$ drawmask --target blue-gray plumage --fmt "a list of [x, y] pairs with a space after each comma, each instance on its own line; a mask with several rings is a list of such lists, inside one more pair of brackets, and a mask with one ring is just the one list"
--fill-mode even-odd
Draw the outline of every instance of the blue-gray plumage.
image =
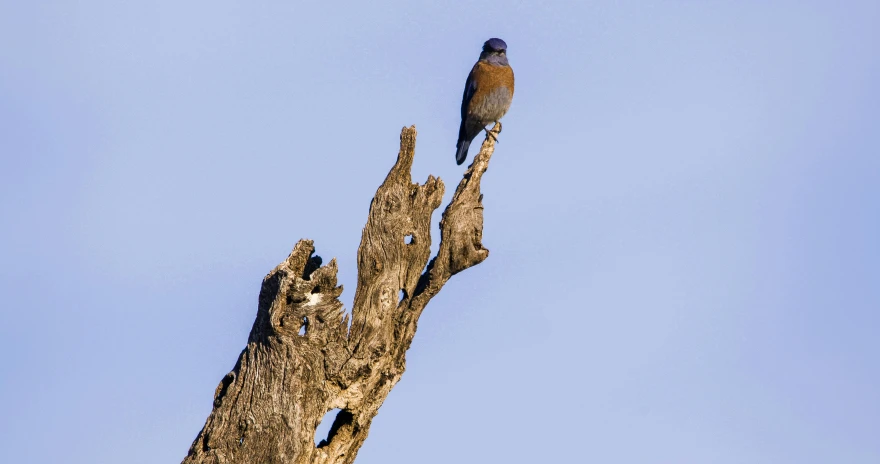
[[492, 38], [485, 42], [479, 59], [472, 69], [467, 79], [461, 105], [461, 123], [457, 145], [456, 162], [460, 165], [465, 161], [470, 143], [489, 123], [498, 122], [509, 109], [514, 91], [514, 76], [506, 55], [507, 44], [499, 38]]

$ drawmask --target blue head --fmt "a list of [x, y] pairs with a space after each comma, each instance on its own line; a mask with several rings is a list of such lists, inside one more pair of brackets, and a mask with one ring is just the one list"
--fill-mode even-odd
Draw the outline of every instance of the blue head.
[[492, 51], [506, 52], [507, 45], [502, 39], [498, 38], [491, 38], [484, 43], [483, 48], [483, 52]]
[[485, 42], [480, 56], [480, 60], [485, 60], [493, 64], [502, 65], [508, 65], [506, 53], [507, 45], [502, 39], [496, 38], [491, 38]]

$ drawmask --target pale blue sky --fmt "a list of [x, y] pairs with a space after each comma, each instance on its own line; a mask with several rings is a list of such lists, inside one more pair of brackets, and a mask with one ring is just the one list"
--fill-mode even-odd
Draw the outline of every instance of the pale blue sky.
[[345, 306], [353, 299], [356, 248], [372, 194], [395, 160], [400, 127], [414, 123], [419, 131], [414, 178], [440, 175], [447, 183], [447, 201], [464, 168], [453, 161], [462, 86], [485, 38], [506, 39], [517, 80], [516, 95], [484, 184], [486, 263], [454, 277], [423, 315], [404, 376], [377, 416], [357, 463], [537, 462], [795, 464], [880, 463], [880, 111], [880, 2], [437, 2], [377, 1], [348, 5], [313, 2], [149, 1], [0, 1], [0, 350], [0, 461], [10, 463], [179, 463], [208, 415], [215, 387], [247, 342], [261, 279], [303, 237], [315, 239], [318, 255], [339, 260]]

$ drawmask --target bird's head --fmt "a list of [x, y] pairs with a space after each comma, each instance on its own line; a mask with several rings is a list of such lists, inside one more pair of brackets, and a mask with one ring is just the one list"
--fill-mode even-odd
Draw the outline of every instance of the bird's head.
[[506, 54], [507, 44], [502, 39], [496, 38], [491, 38], [484, 43], [480, 58], [482, 60], [487, 60], [495, 64], [499, 64], [508, 65]]

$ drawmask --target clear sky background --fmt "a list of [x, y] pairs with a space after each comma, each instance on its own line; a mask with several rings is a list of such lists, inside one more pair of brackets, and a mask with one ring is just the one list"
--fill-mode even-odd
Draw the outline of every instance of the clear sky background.
[[447, 182], [446, 204], [464, 169], [453, 162], [463, 81], [487, 38], [505, 38], [518, 87], [484, 185], [486, 262], [453, 278], [427, 308], [408, 358], [408, 370], [379, 412], [357, 463], [509, 462], [877, 464], [880, 458], [880, 3], [875, 1], [439, 2], [151, 1], [0, 1], [0, 351], [0, 461], [7, 463], [179, 463], [210, 412], [213, 391], [247, 342], [262, 277], [302, 238], [312, 238], [323, 259], [338, 257], [346, 307], [353, 299], [356, 250], [372, 196], [396, 158], [400, 127], [416, 124], [419, 134], [413, 178], [438, 175]]

